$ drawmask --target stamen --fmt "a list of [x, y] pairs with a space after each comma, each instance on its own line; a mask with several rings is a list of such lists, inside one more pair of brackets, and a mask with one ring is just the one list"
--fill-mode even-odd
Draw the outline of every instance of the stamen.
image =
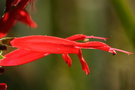
[[129, 55], [131, 54], [135, 54], [134, 53], [123, 50], [114, 48], [111, 48], [117, 51], [125, 53]]

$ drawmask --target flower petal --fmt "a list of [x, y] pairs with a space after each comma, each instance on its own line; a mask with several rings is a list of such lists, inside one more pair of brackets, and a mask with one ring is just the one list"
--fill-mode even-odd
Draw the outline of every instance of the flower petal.
[[71, 53], [78, 53], [78, 48], [75, 48], [73, 44], [77, 43], [69, 40], [68, 40], [60, 38], [49, 36], [44, 36], [36, 35], [34, 36], [29, 36], [17, 38], [14, 39], [10, 42], [12, 46], [22, 49], [27, 49], [38, 52], [45, 52], [57, 54], [62, 54], [66, 53], [64, 54]]
[[16, 49], [18, 50], [12, 51], [12, 52], [5, 55], [5, 58], [0, 60], [0, 66], [14, 66], [23, 64], [31, 62], [35, 60], [43, 57], [48, 55], [48, 53], [42, 53], [30, 51], [25, 50], [21, 49]]
[[81, 34], [78, 34], [71, 36], [67, 38], [66, 39], [74, 41], [87, 39], [90, 38], [99, 39], [106, 40], [107, 38], [102, 37], [90, 36], [85, 35]]
[[68, 54], [62, 54], [62, 56], [65, 61], [68, 65], [70, 67], [72, 64], [72, 60]]
[[78, 54], [78, 57], [81, 63], [83, 71], [86, 73], [87, 76], [90, 72], [89, 68], [84, 58], [83, 58], [81, 50], [80, 50]]
[[[17, 12], [16, 16], [15, 17], [17, 20], [28, 25], [33, 28], [36, 28], [37, 26], [36, 22], [33, 21], [31, 17], [27, 11], [22, 9], [18, 9]], [[15, 11], [15, 13], [16, 13], [16, 12]]]
[[111, 47], [106, 44], [102, 42], [94, 41], [90, 41], [92, 42], [80, 43], [76, 46], [82, 47], [80, 48], [93, 49], [97, 49], [109, 52], [113, 54], [116, 54], [115, 50], [111, 49]]
[[122, 52], [128, 54], [133, 54], [133, 53], [126, 51], [114, 48], [113, 48], [106, 44], [102, 42], [95, 41], [91, 41], [91, 42], [84, 43], [80, 43], [76, 46], [79, 46], [81, 48], [93, 49], [97, 49], [109, 52], [113, 54], [114, 56], [116, 53], [116, 51]]

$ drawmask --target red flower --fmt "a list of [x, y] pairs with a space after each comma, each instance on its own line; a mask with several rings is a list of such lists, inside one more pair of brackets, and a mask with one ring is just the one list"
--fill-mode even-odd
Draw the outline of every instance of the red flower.
[[33, 28], [37, 27], [36, 23], [32, 20], [30, 15], [28, 13], [24, 8], [25, 8], [29, 0], [23, 0], [19, 2], [20, 1], [16, 0], [16, 2], [14, 2], [14, 4], [17, 3], [19, 4], [16, 6], [12, 6], [13, 2], [10, 1], [12, 0], [7, 0], [6, 5], [6, 11], [2, 18], [0, 20], [0, 38], [5, 37], [3, 36], [7, 36], [6, 35], [9, 31], [16, 23], [18, 21], [19, 21], [28, 25]]
[[7, 90], [7, 84], [5, 83], [0, 83], [0, 90]]
[[70, 58], [69, 54], [77, 54], [78, 57], [81, 63], [83, 71], [84, 70], [88, 75], [90, 72], [88, 66], [82, 55], [82, 53], [81, 49], [97, 49], [109, 52], [113, 54], [117, 54], [116, 53], [115, 51], [119, 51], [128, 54], [132, 54], [132, 53], [118, 49], [113, 48], [104, 43], [96, 41], [84, 42], [86, 43], [75, 42], [75, 40], [83, 40], [87, 38], [105, 39], [103, 40], [107, 39], [105, 38], [92, 36], [88, 36], [80, 34], [79, 34], [77, 35], [76, 35], [69, 37], [65, 39], [51, 36], [40, 36], [42, 35], [29, 36], [17, 38], [12, 39], [10, 42], [11, 46], [18, 48], [18, 49], [10, 53], [5, 55], [5, 58], [0, 61], [0, 66], [12, 66], [19, 65], [34, 61], [35, 60], [42, 57], [46, 56], [50, 54], [62, 54], [62, 56], [66, 63], [70, 66], [71, 66], [72, 62], [71, 58]]

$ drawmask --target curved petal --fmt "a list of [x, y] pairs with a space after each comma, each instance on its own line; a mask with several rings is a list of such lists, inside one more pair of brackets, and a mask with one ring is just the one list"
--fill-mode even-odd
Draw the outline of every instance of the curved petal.
[[10, 40], [10, 44], [14, 47], [22, 49], [28, 49], [32, 51], [39, 52], [44, 52], [57, 54], [70, 53], [78, 53], [78, 48], [75, 48], [74, 44], [76, 43], [76, 42], [61, 38], [50, 36], [34, 35], [33, 36], [29, 36], [17, 38], [14, 38], [11, 42]]
[[20, 49], [16, 49], [18, 50], [12, 51], [12, 52], [5, 55], [5, 58], [0, 60], [0, 66], [14, 66], [23, 64], [31, 62], [35, 60], [43, 57], [48, 55], [48, 53], [44, 53], [34, 52], [26, 50]]
[[82, 51], [80, 50], [78, 54], [78, 57], [81, 63], [83, 71], [86, 73], [87, 76], [90, 72], [89, 68], [86, 61], [85, 60], [82, 55]]
[[133, 54], [133, 53], [126, 51], [114, 48], [113, 48], [106, 44], [102, 42], [94, 41], [90, 41], [92, 42], [82, 43], [78, 43], [78, 45], [77, 46], [81, 48], [92, 49], [97, 49], [109, 52], [113, 54], [114, 55], [116, 54], [115, 50], [116, 51], [122, 52], [128, 54]]
[[69, 67], [72, 65], [72, 60], [68, 54], [62, 54], [62, 57], [66, 63], [67, 63]]
[[66, 39], [74, 41], [87, 39], [90, 38], [97, 39], [106, 40], [108, 38], [94, 36], [89, 36], [81, 34], [77, 34], [72, 36], [71, 36], [67, 38]]

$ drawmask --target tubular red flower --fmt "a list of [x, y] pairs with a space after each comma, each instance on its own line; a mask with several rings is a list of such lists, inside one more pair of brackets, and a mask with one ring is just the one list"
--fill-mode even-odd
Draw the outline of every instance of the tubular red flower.
[[[86, 62], [82, 55], [81, 49], [97, 49], [109, 52], [113, 54], [117, 54], [116, 53], [115, 51], [119, 51], [128, 54], [134, 54], [123, 50], [122, 50], [110, 47], [110, 46], [102, 42], [95, 41], [83, 42], [85, 43], [76, 42], [76, 40], [84, 39], [89, 38], [93, 38], [93, 35], [92, 37], [90, 36], [82, 35], [79, 37], [80, 35], [74, 35], [75, 37], [72, 36], [68, 38], [64, 39], [65, 38], [61, 38], [50, 36], [46, 36], [37, 35], [33, 36], [29, 36], [17, 38], [12, 39], [10, 42], [11, 46], [14, 47], [18, 48], [18, 49], [10, 53], [5, 55], [5, 58], [0, 61], [0, 66], [10, 66], [19, 65], [34, 61], [35, 60], [42, 57], [46, 56], [50, 54], [62, 54], [62, 56], [65, 61], [68, 65], [69, 66], [71, 66], [72, 62], [72, 61], [69, 55], [67, 54], [77, 54], [82, 66], [82, 68], [85, 72], [87, 74], [91, 73]], [[101, 39], [105, 39], [98, 37], [98, 38], [94, 36], [94, 38]], [[82, 36], [86, 36], [84, 37], [82, 39]]]
[[14, 9], [6, 13], [5, 14], [0, 20], [0, 38], [6, 36], [6, 35], [9, 31], [16, 23], [16, 21], [19, 21], [28, 25], [33, 28], [36, 28], [37, 26], [37, 24], [32, 20], [30, 16], [26, 11], [27, 10], [18, 9]]
[[[2, 18], [0, 20], [0, 38], [5, 37], [3, 36], [7, 36], [6, 35], [16, 23], [18, 21], [22, 22], [22, 23], [26, 24], [31, 27], [34, 28], [38, 27], [37, 26], [37, 25], [31, 18], [31, 17], [25, 9], [24, 9], [29, 1], [32, 1], [30, 0], [13, 0], [15, 1], [11, 0], [6, 0], [6, 11]], [[13, 5], [15, 4], [16, 6]]]

